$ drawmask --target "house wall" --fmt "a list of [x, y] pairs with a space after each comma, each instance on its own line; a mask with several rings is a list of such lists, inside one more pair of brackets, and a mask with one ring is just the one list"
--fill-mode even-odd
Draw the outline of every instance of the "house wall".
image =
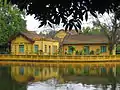
[[66, 32], [64, 31], [58, 31], [58, 33], [56, 33], [55, 37], [61, 38], [62, 39], [66, 36]]
[[[59, 42], [53, 41], [54, 42], [48, 41], [42, 41], [42, 42], [43, 47], [42, 45], [43, 49], [42, 49], [44, 54], [47, 55], [49, 54], [52, 55], [58, 52], [59, 46]], [[47, 51], [45, 51], [45, 45], [47, 47]]]
[[[13, 54], [17, 54], [15, 55], [20, 54], [28, 54], [32, 53], [33, 44], [22, 36], [21, 35], [16, 38], [17, 39], [12, 40], [11, 45], [11, 53]], [[19, 50], [19, 45], [24, 45], [24, 50], [25, 52], [24, 53], [20, 53]]]
[[81, 51], [84, 49], [84, 46], [89, 46], [89, 51], [93, 50], [94, 52], [94, 56], [97, 48], [98, 49], [100, 50], [101, 45], [102, 46], [106, 46], [107, 50], [105, 53], [98, 54], [101, 55], [109, 55], [108, 45], [103, 44], [99, 45], [101, 44], [97, 45], [99, 44], [88, 45], [84, 44], [86, 45], [63, 45], [63, 53], [64, 55], [66, 51], [68, 54], [68, 46], [74, 46], [75, 47], [75, 51], [78, 51], [76, 50]]
[[[55, 41], [48, 41], [42, 40], [36, 41], [33, 43], [32, 43], [28, 40], [22, 36], [18, 36], [17, 38], [16, 36], [16, 40], [15, 38], [11, 43], [11, 54], [20, 55], [35, 54], [37, 54], [35, 52], [34, 45], [38, 45], [38, 54], [40, 49], [41, 50], [44, 52], [42, 53], [46, 55], [50, 54], [53, 55], [51, 54], [57, 53], [57, 51], [59, 47], [59, 42]], [[20, 53], [19, 50], [19, 45], [24, 45], [24, 53]], [[45, 52], [45, 45], [47, 45], [47, 50], [46, 51], [48, 52]], [[56, 50], [53, 50], [53, 47], [56, 46]], [[51, 47], [49, 50], [49, 45]]]

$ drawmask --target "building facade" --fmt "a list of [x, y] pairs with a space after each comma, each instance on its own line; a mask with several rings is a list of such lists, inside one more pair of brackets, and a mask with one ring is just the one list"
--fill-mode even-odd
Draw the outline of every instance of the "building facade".
[[[109, 52], [109, 45], [107, 37], [106, 37], [103, 35], [88, 35], [82, 34], [78, 35], [80, 34], [76, 34], [74, 35], [66, 35], [62, 43], [63, 50], [63, 54], [70, 55], [107, 55], [111, 54]], [[114, 51], [116, 50], [113, 50], [113, 54], [114, 56], [116, 52]]]
[[55, 40], [52, 39], [39, 36], [37, 33], [30, 31], [26, 31], [28, 32], [20, 32], [17, 36], [10, 40], [11, 46], [11, 54], [18, 55], [23, 55], [34, 54], [38, 54], [51, 55], [56, 54], [59, 47], [59, 42]]

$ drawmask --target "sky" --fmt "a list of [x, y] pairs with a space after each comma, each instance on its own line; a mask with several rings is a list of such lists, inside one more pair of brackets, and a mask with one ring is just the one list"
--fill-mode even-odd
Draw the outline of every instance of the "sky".
[[[44, 31], [45, 33], [45, 31], [53, 29], [54, 28], [51, 28], [47, 26], [42, 26], [40, 29], [39, 26], [40, 25], [39, 21], [34, 19], [34, 15], [30, 16], [29, 14], [28, 17], [27, 15], [25, 19], [27, 22], [26, 21], [27, 26], [27, 28], [26, 26], [27, 30], [32, 31], [36, 31], [38, 33], [42, 31], [43, 32]], [[64, 26], [63, 28], [61, 23], [60, 25], [55, 27], [55, 31], [56, 30], [64, 29]]]
[[[27, 28], [26, 26], [27, 30], [32, 31], [36, 31], [38, 34], [41, 30], [42, 32], [50, 29], [52, 28], [44, 26], [40, 28], [38, 28], [40, 24], [39, 21], [34, 19], [34, 15], [30, 16], [29, 14], [28, 17], [27, 15], [25, 19], [27, 22], [26, 21], [27, 26]], [[57, 30], [64, 29], [64, 26], [63, 28], [61, 23], [60, 25], [55, 28]], [[90, 23], [84, 21], [84, 26], [90, 26]]]
[[[34, 19], [34, 15], [30, 16], [31, 15], [26, 16], [25, 20], [27, 21], [26, 25], [27, 23], [27, 28], [26, 26], [27, 30], [32, 31], [36, 31], [37, 33], [42, 32], [44, 32], [48, 30], [52, 29], [52, 28], [45, 26], [44, 26], [40, 28], [38, 28], [40, 24], [39, 21]], [[82, 24], [83, 22], [82, 27], [87, 27], [88, 26], [92, 27], [93, 25], [92, 26], [92, 21], [96, 19], [92, 16], [90, 15], [89, 15], [87, 23], [85, 20], [82, 22]], [[102, 17], [108, 17], [107, 13], [106, 13], [102, 16], [100, 16], [100, 21], [103, 22], [105, 18]], [[55, 31], [56, 30], [64, 29], [64, 26], [63, 28], [61, 23], [59, 26], [55, 27]], [[110, 19], [106, 20], [107, 21]]]

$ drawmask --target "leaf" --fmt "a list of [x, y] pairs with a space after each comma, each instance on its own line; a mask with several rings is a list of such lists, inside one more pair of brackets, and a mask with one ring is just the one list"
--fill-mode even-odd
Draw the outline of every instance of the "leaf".
[[69, 26], [68, 22], [65, 27], [65, 30], [66, 32]]
[[81, 29], [81, 25], [78, 21], [76, 25], [79, 29]]
[[76, 25], [74, 23], [73, 25], [74, 27], [76, 32], [78, 32], [78, 29]]
[[60, 17], [58, 16], [56, 16], [56, 22], [59, 26], [60, 22]]
[[48, 25], [52, 28], [52, 24], [49, 22], [48, 21]]
[[96, 18], [97, 18], [97, 16], [95, 12], [90, 11], [91, 14]]
[[44, 24], [44, 22], [41, 22], [39, 26], [39, 28], [43, 26]]
[[86, 22], [88, 19], [88, 13], [86, 11], [85, 16]]
[[7, 0], [4, 0], [4, 6], [8, 5], [7, 4]]
[[69, 30], [72, 30], [73, 26], [73, 24], [69, 24]]

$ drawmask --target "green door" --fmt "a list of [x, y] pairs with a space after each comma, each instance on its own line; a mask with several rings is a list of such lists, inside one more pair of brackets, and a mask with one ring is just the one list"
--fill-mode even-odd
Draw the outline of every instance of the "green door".
[[38, 53], [38, 45], [34, 45], [34, 49], [35, 53]]
[[84, 46], [84, 53], [85, 55], [89, 55], [89, 46]]
[[24, 53], [24, 45], [19, 45], [19, 51], [20, 53]]

